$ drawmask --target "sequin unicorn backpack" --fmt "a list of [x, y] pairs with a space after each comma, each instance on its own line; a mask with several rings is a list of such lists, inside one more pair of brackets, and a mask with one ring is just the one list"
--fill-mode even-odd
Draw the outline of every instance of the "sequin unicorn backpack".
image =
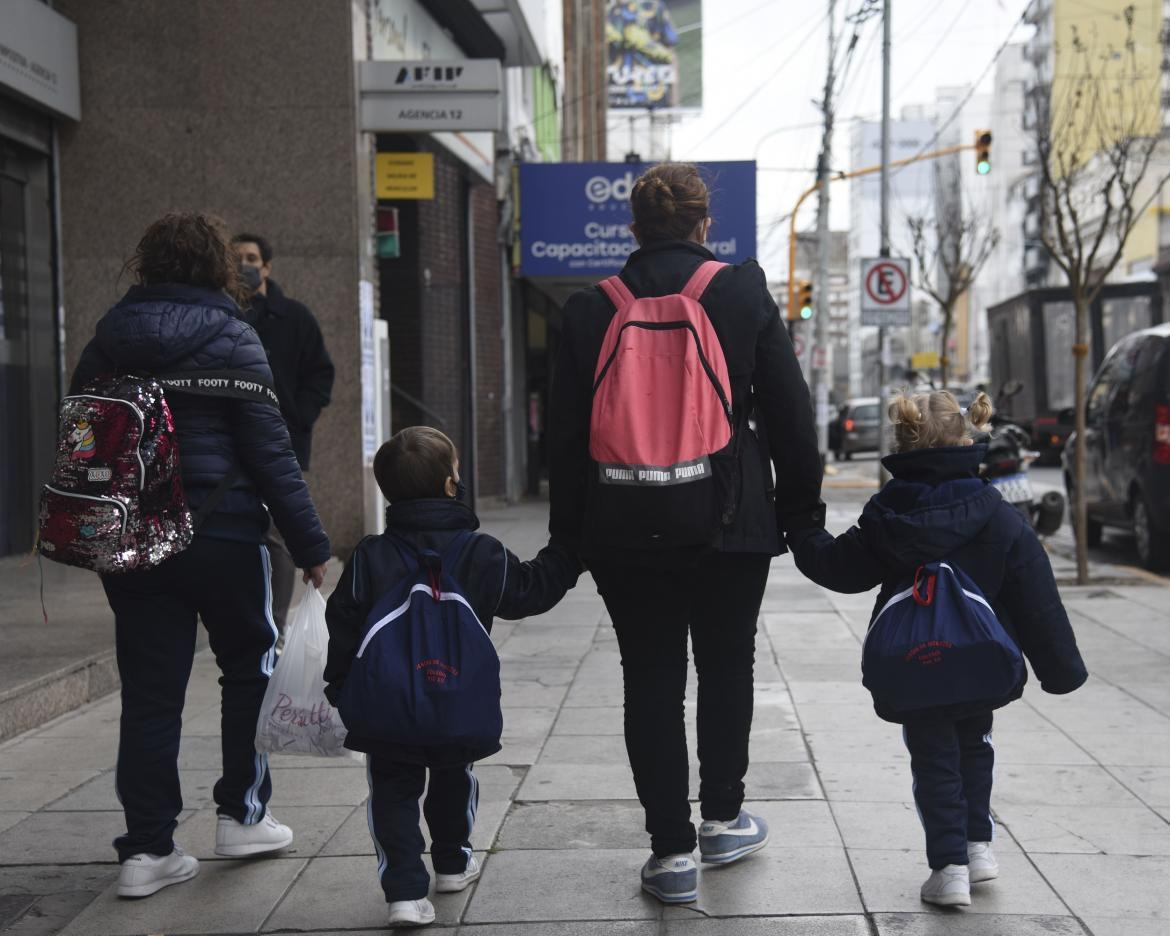
[[61, 403], [55, 463], [49, 482], [43, 486], [40, 507], [39, 552], [52, 560], [106, 574], [154, 567], [185, 549], [204, 518], [208, 516], [240, 474], [232, 470], [192, 517], [188, 507], [181, 478], [177, 432], [163, 390], [258, 400], [277, 406], [275, 393], [251, 374], [197, 372], [171, 377], [110, 376], [98, 378], [76, 394], [65, 397]]

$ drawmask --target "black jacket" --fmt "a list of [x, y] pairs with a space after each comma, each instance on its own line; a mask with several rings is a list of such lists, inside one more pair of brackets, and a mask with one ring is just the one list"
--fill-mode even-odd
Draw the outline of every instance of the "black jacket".
[[[184, 489], [190, 508], [195, 511], [235, 465], [241, 467], [241, 475], [200, 529], [202, 535], [260, 543], [269, 525], [267, 505], [298, 566], [304, 569], [326, 562], [331, 548], [294, 455], [283, 419], [275, 407], [265, 403], [167, 392], [167, 398], [177, 430]], [[217, 370], [238, 370], [254, 373], [268, 383], [272, 380], [264, 349], [254, 330], [238, 317], [238, 306], [223, 292], [185, 285], [134, 286], [98, 323], [95, 335], [83, 351], [71, 382], [71, 392], [77, 392], [94, 378], [119, 371], [164, 374]]]
[[[713, 547], [722, 551], [779, 554], [785, 551], [781, 533], [823, 524], [823, 508], [819, 502], [822, 473], [809, 394], [790, 340], [758, 264], [752, 261], [718, 272], [701, 300], [726, 357], [731, 384], [733, 416], [738, 426], [754, 415], [755, 429], [744, 429], [740, 466], [740, 499], [733, 523], [723, 529]], [[550, 466], [550, 529], [553, 539], [589, 558], [601, 556], [602, 549], [591, 541], [585, 520], [590, 462], [588, 447], [594, 373], [606, 330], [616, 310], [599, 286], [576, 292], [565, 305], [562, 335], [552, 384], [548, 443]], [[646, 246], [632, 253], [620, 276], [637, 298], [679, 293], [700, 263], [715, 258], [707, 249], [694, 243], [670, 241]], [[619, 558], [638, 563], [659, 563], [649, 553], [630, 553]], [[669, 563], [683, 557], [675, 555], [661, 560]]]
[[[387, 509], [387, 533], [365, 538], [358, 544], [327, 604], [326, 621], [330, 636], [325, 674], [327, 698], [336, 706], [344, 682], [361, 641], [369, 612], [380, 597], [401, 585], [407, 573], [399, 552], [388, 534], [397, 535], [419, 548], [441, 552], [460, 531], [479, 529], [476, 514], [463, 502], [445, 498], [405, 501], [393, 504]], [[555, 606], [576, 582], [582, 568], [574, 556], [557, 546], [545, 546], [534, 560], [522, 562], [492, 536], [477, 533], [465, 548], [452, 574], [483, 625], [490, 633], [495, 615], [511, 620], [542, 614]], [[349, 735], [345, 746], [393, 760], [439, 766], [466, 763], [484, 753], [394, 745]]]
[[324, 344], [319, 325], [310, 310], [303, 304], [286, 296], [276, 282], [270, 278], [267, 282], [267, 294], [254, 294], [244, 317], [256, 329], [267, 353], [281, 407], [295, 452], [302, 469], [307, 471], [310, 466], [312, 428], [323, 408], [329, 404], [335, 375], [334, 366]]
[[[1072, 692], [1087, 680], [1087, 672], [1059, 594], [1048, 557], [1030, 525], [1016, 508], [1005, 502], [995, 488], [977, 476], [986, 448], [983, 444], [922, 450], [888, 456], [883, 462], [894, 478], [867, 503], [857, 525], [836, 539], [823, 530], [805, 531], [788, 537], [799, 569], [814, 582], [838, 592], [860, 593], [882, 585], [874, 607], [874, 616], [894, 593], [901, 579], [925, 562], [944, 560], [959, 567], [976, 583], [1027, 658], [1045, 691], [1058, 694]], [[1020, 696], [1026, 676], [1009, 696], [967, 710], [994, 708]], [[878, 715], [889, 721], [905, 720], [877, 707]]]

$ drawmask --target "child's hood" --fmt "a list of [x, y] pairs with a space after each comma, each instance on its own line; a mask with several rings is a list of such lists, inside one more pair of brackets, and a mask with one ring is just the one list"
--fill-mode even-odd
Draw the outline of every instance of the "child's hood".
[[979, 467], [986, 451], [986, 445], [974, 445], [925, 449], [888, 456], [883, 463], [894, 478], [865, 506], [859, 525], [867, 546], [894, 567], [907, 569], [948, 556], [977, 536], [986, 526], [1002, 503], [999, 491], [978, 476]]

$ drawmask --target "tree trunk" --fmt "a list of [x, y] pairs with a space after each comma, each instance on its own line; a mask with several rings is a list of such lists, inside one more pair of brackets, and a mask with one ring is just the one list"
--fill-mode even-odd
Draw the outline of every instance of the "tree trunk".
[[947, 388], [949, 358], [948, 355], [949, 333], [951, 328], [951, 323], [952, 313], [950, 309], [944, 309], [944, 315], [941, 335], [940, 352], [940, 388]]
[[1074, 454], [1074, 502], [1073, 506], [1075, 521], [1077, 581], [1079, 586], [1089, 584], [1087, 502], [1085, 489], [1086, 433], [1085, 371], [1088, 343], [1088, 307], [1082, 296], [1075, 298], [1076, 314], [1076, 344], [1074, 348], [1074, 382], [1075, 428], [1076, 432]]

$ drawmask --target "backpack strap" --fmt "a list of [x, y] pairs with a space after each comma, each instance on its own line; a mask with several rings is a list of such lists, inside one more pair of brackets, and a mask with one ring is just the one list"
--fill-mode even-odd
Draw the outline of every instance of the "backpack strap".
[[619, 313], [623, 311], [635, 302], [635, 298], [629, 288], [619, 276], [615, 275], [600, 282], [599, 285], [606, 294]]
[[701, 263], [694, 272], [681, 293], [684, 297], [699, 301], [711, 282], [715, 275], [729, 264], [717, 261], [710, 260]]
[[271, 384], [255, 372], [239, 370], [197, 371], [151, 375], [167, 392], [224, 397], [263, 403], [279, 408], [279, 399]]

